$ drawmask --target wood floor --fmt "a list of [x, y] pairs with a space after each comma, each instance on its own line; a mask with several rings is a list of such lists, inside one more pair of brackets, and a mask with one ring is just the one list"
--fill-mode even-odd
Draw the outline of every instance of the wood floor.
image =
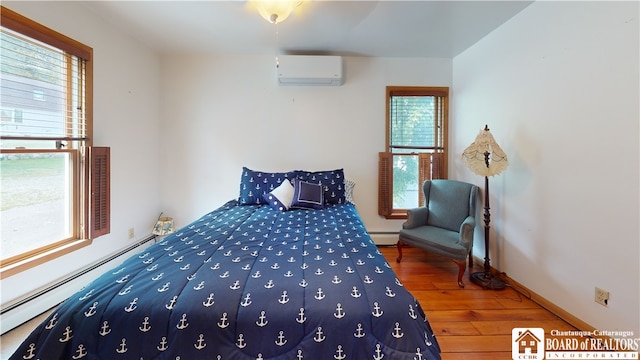
[[[543, 328], [548, 332], [554, 329], [561, 330], [571, 330], [575, 328], [512, 289], [497, 290], [485, 290], [469, 281], [469, 268], [464, 277], [465, 289], [457, 287], [457, 266], [450, 260], [413, 248], [403, 248], [403, 258], [400, 264], [396, 263], [397, 249], [393, 246], [380, 246], [381, 251], [406, 288], [416, 297], [425, 312], [440, 345], [443, 360], [492, 360], [511, 359], [512, 328]], [[481, 267], [476, 265], [471, 271], [481, 271]]]

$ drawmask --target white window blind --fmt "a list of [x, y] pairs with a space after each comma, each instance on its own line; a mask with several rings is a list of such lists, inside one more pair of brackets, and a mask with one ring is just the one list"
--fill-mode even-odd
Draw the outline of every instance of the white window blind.
[[85, 110], [85, 91], [84, 87], [85, 69], [85, 61], [79, 57], [7, 29], [3, 27], [0, 40], [1, 77], [0, 82], [1, 110], [1, 135], [3, 140], [14, 140], [14, 142], [3, 141], [3, 147], [17, 147], [36, 148], [41, 146], [28, 142], [30, 140], [85, 140], [87, 136]]
[[429, 94], [403, 90], [397, 90], [390, 93], [389, 104], [389, 151], [394, 153], [413, 152], [438, 152], [443, 150], [442, 132], [443, 106], [444, 97], [437, 92]]

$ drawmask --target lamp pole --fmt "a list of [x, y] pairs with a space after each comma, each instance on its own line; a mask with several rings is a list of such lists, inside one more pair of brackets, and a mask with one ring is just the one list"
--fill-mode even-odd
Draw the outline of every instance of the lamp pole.
[[[485, 247], [484, 268], [484, 272], [478, 272], [471, 274], [471, 281], [487, 289], [500, 290], [505, 288], [506, 286], [505, 282], [491, 274], [489, 251], [490, 227], [490, 216], [489, 193], [489, 181], [488, 176], [485, 176], [485, 188], [484, 211], [484, 241]], [[489, 167], [489, 159], [490, 153], [485, 150], [484, 157], [486, 166]]]

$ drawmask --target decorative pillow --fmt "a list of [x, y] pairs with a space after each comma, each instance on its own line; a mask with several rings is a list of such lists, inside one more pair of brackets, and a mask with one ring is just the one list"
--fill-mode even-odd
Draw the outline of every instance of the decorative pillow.
[[240, 191], [238, 201], [240, 205], [258, 205], [266, 203], [262, 195], [269, 193], [288, 179], [292, 179], [296, 177], [296, 172], [279, 173], [275, 173], [256, 171], [243, 167], [240, 185]]
[[298, 178], [308, 182], [322, 185], [324, 194], [324, 201], [328, 204], [340, 204], [345, 202], [345, 194], [344, 171], [341, 167], [340, 169], [331, 170], [314, 172], [310, 172], [298, 171]]
[[324, 204], [323, 194], [324, 194], [322, 186], [323, 185], [306, 182], [296, 178], [293, 185], [294, 189], [294, 195], [290, 208], [322, 209]]
[[287, 211], [291, 205], [294, 195], [294, 188], [291, 184], [289, 180], [284, 180], [286, 181], [282, 181], [281, 185], [276, 188], [270, 192], [263, 195], [263, 199], [274, 209], [280, 211]]
[[351, 203], [355, 205], [354, 199], [353, 196], [353, 191], [355, 186], [355, 182], [354, 181], [349, 179], [345, 179], [344, 187], [345, 191], [345, 201]]

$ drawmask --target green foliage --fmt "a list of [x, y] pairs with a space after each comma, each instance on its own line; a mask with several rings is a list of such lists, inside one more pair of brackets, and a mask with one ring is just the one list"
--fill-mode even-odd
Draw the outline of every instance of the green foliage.
[[[393, 96], [391, 104], [391, 144], [397, 146], [405, 146], [410, 148], [399, 150], [392, 150], [396, 153], [410, 153], [427, 152], [420, 147], [435, 147], [435, 96]], [[406, 190], [418, 187], [418, 156], [394, 156], [393, 177], [393, 198], [394, 208], [398, 207], [406, 201]]]
[[435, 97], [431, 96], [395, 96], [392, 98], [391, 111], [391, 144], [394, 145], [414, 147], [431, 147], [435, 145]]
[[394, 156], [393, 175], [393, 200], [394, 208], [402, 208], [401, 204], [403, 204], [406, 200], [406, 190], [411, 186], [417, 184], [418, 174], [418, 160], [417, 156]]
[[64, 57], [62, 53], [44, 47], [30, 42], [25, 41], [4, 32], [0, 33], [0, 44], [1, 72], [4, 74], [9, 74], [59, 85], [64, 75], [59, 73], [61, 68], [64, 68]]

